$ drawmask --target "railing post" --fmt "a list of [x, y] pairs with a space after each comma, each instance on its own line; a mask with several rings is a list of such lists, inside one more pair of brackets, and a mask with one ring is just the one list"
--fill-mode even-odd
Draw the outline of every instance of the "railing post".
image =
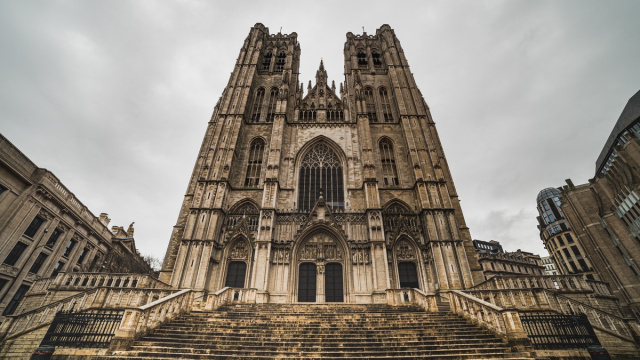
[[507, 340], [513, 351], [523, 351], [530, 350], [532, 345], [529, 339], [520, 319], [518, 310], [504, 310], [501, 315], [504, 323]]
[[136, 329], [142, 312], [137, 309], [126, 309], [119, 328], [116, 331], [109, 347], [109, 352], [125, 350], [134, 342], [136, 334]]

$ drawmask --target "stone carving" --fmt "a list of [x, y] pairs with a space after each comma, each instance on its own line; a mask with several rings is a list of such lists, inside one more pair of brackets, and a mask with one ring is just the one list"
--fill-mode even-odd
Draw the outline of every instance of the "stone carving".
[[411, 259], [415, 259], [415, 251], [413, 247], [409, 242], [405, 240], [400, 240], [396, 246], [396, 255], [399, 260]]
[[300, 251], [300, 260], [342, 260], [343, 256], [341, 251], [332, 237], [322, 234], [318, 234], [309, 239], [302, 247]]
[[236, 242], [231, 249], [229, 253], [229, 258], [232, 259], [247, 259], [248, 257], [249, 251], [247, 242], [243, 240]]

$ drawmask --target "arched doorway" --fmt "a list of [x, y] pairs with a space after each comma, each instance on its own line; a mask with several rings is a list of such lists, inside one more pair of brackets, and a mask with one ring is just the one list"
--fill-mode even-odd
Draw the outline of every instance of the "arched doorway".
[[325, 302], [344, 302], [343, 278], [342, 265], [339, 263], [328, 263], [325, 267]]
[[225, 284], [225, 287], [240, 288], [245, 288], [246, 267], [246, 263], [241, 261], [233, 261], [229, 263]]
[[344, 271], [344, 266], [346, 257], [344, 248], [332, 234], [322, 231], [312, 233], [302, 241], [295, 251], [295, 260], [297, 273], [294, 277], [297, 288], [293, 289], [293, 294], [296, 302], [344, 302], [347, 293], [345, 284], [346, 278]]
[[397, 277], [396, 279], [398, 288], [416, 288], [420, 289], [419, 262], [418, 252], [414, 243], [405, 237], [401, 237], [396, 243], [394, 247], [394, 254], [397, 268]]
[[317, 278], [316, 264], [312, 263], [302, 263], [300, 265], [298, 287], [298, 302], [316, 302], [316, 276]]

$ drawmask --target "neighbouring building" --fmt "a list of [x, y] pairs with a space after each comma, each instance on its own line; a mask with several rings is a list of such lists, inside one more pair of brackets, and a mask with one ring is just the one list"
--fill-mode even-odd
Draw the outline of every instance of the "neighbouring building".
[[541, 257], [532, 253], [519, 250], [512, 252], [505, 252], [501, 244], [494, 240], [489, 241], [473, 240], [474, 246], [477, 252], [479, 262], [483, 270], [485, 279], [498, 275], [544, 275], [544, 269], [542, 265]]
[[54, 276], [60, 272], [99, 272], [103, 271], [149, 273], [153, 271], [137, 252], [133, 239], [133, 226], [129, 230], [130, 236], [120, 228], [114, 227], [114, 233], [107, 228], [109, 219], [105, 213], [96, 218], [53, 173], [37, 166], [4, 137], [0, 134], [0, 262], [0, 322], [8, 315], [13, 314], [30, 287], [37, 279]]
[[551, 256], [541, 257], [541, 262], [543, 266], [545, 271], [545, 275], [558, 275], [559, 273], [557, 269], [554, 261], [552, 257]]
[[590, 262], [600, 279], [609, 283], [614, 294], [633, 311], [636, 319], [640, 319], [640, 91], [632, 96], [623, 110], [597, 160], [594, 178], [584, 185], [574, 185], [570, 179], [562, 189], [561, 208], [575, 235], [575, 240], [585, 251], [585, 256]]
[[561, 192], [558, 188], [547, 188], [540, 191], [537, 197], [537, 208], [539, 215], [537, 218], [541, 238], [557, 269], [560, 274], [584, 274], [587, 278], [592, 280], [600, 278], [592, 265], [592, 261], [587, 257], [584, 247], [580, 242], [576, 242], [576, 236], [565, 218], [560, 202]]
[[441, 289], [464, 289], [483, 279], [440, 140], [428, 107], [416, 85], [399, 41], [390, 27], [385, 24], [372, 35], [348, 33], [344, 51], [345, 82], [337, 86], [329, 79], [321, 60], [313, 85], [304, 86], [299, 80], [300, 48], [296, 34], [271, 34], [262, 24], [257, 24], [245, 40], [228, 83], [210, 119], [181, 210], [169, 244], [160, 278], [176, 287], [216, 291], [226, 286], [258, 289], [258, 302], [332, 302], [369, 303], [385, 301], [385, 288], [418, 288], [431, 292]]

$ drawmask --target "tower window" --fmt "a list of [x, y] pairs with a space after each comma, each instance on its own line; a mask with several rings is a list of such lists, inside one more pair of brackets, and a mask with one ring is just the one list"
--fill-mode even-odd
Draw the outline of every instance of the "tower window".
[[386, 89], [384, 88], [380, 88], [380, 92], [379, 90], [380, 95], [383, 117], [385, 122], [393, 122], [393, 117], [391, 109], [389, 97]]
[[245, 182], [245, 186], [252, 187], [257, 187], [259, 183], [261, 172], [261, 167], [262, 163], [265, 144], [263, 140], [258, 138], [254, 140], [251, 144], [248, 162], [248, 164]]
[[397, 174], [394, 155], [392, 142], [389, 139], [385, 138], [380, 141], [379, 145], [381, 161], [382, 165], [382, 172], [384, 184], [386, 186], [394, 186], [399, 184]]
[[373, 51], [372, 54], [372, 58], [373, 64], [375, 68], [382, 68], [383, 63], [382, 65], [381, 55], [377, 52]]
[[276, 61], [274, 72], [282, 72], [284, 68], [286, 61], [286, 53], [283, 51], [281, 51], [278, 55]]
[[69, 256], [73, 250], [76, 244], [76, 241], [74, 240], [70, 240], [67, 245], [67, 246], [63, 255], [65, 256]]
[[374, 123], [378, 122], [376, 114], [375, 106], [373, 89], [369, 87], [368, 87], [364, 89], [364, 94], [366, 106], [366, 111], [369, 122]]
[[298, 193], [298, 204], [300, 209], [305, 210], [311, 210], [318, 198], [321, 192], [328, 206], [334, 209], [344, 209], [344, 197], [343, 172], [341, 164], [338, 157], [332, 149], [327, 145], [323, 143], [319, 143], [312, 148], [304, 157], [300, 167]]
[[21, 285], [16, 292], [8, 304], [4, 311], [2, 315], [11, 315], [14, 313], [25, 294], [29, 289], [30, 287], [27, 285]]
[[46, 247], [51, 248], [53, 247], [62, 233], [63, 232], [56, 228], [52, 233], [47, 242], [45, 245]]
[[256, 122], [260, 121], [262, 106], [265, 93], [265, 92], [264, 88], [260, 88], [256, 93], [254, 100], [252, 112], [251, 119], [252, 122]]
[[366, 68], [368, 64], [367, 59], [366, 53], [363, 51], [358, 51], [357, 57], [358, 61], [358, 66], [362, 68]]
[[29, 271], [29, 273], [37, 274], [40, 269], [44, 263], [48, 255], [44, 253], [40, 253], [33, 264], [32, 265]]
[[275, 88], [272, 88], [270, 92], [270, 96], [268, 105], [266, 121], [269, 122], [273, 122], [274, 120], [276, 108], [277, 99], [278, 95], [278, 89], [274, 87]]
[[271, 51], [267, 51], [267, 52], [263, 57], [263, 61], [261, 67], [261, 71], [269, 71], [270, 69], [271, 62], [272, 58], [272, 53]]

